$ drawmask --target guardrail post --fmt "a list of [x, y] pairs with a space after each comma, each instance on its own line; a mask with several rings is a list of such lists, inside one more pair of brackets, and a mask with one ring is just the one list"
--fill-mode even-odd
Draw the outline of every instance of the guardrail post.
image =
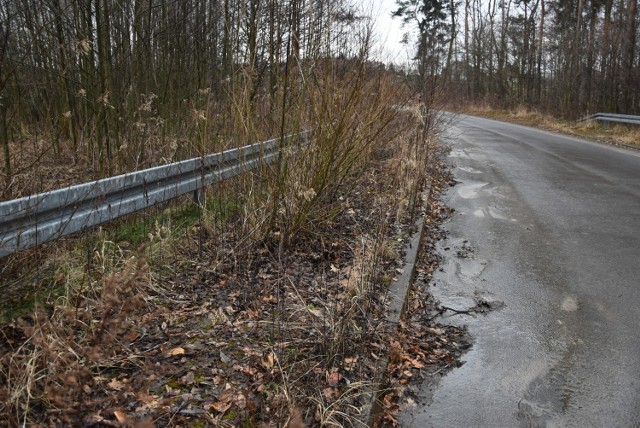
[[197, 189], [193, 191], [193, 199], [195, 204], [201, 207], [203, 205], [202, 194], [200, 189]]

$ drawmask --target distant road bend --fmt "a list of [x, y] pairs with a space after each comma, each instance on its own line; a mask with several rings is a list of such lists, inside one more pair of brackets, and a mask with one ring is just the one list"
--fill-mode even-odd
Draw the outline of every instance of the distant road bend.
[[[445, 203], [456, 209], [446, 226], [450, 234], [438, 247], [444, 257], [443, 270], [434, 277], [431, 289], [435, 298], [450, 307], [470, 307], [478, 298], [505, 303], [502, 307], [485, 316], [449, 315], [442, 322], [468, 326], [475, 345], [463, 358], [467, 363], [443, 376], [437, 384], [424, 384], [417, 409], [409, 409], [401, 416], [402, 426], [467, 427], [564, 426], [587, 427], [640, 427], [640, 153], [511, 124], [461, 115], [446, 135], [452, 149], [448, 159], [458, 183], [445, 194]], [[464, 247], [472, 250], [468, 256], [455, 250]]]

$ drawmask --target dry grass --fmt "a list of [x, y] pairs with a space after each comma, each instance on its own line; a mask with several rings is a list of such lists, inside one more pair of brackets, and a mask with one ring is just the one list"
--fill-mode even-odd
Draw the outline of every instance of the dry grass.
[[578, 122], [559, 119], [552, 115], [542, 113], [536, 110], [521, 106], [511, 111], [495, 109], [486, 104], [472, 105], [463, 110], [467, 113], [499, 120], [509, 121], [556, 132], [578, 136], [584, 138], [615, 144], [620, 143], [630, 145], [640, 146], [640, 130], [637, 126], [609, 125], [594, 121]]
[[[173, 304], [189, 300], [180, 290], [184, 282], [198, 283], [210, 273], [259, 263], [263, 247], [277, 260], [277, 271], [269, 274], [277, 278], [276, 310], [262, 321], [260, 332], [268, 331], [271, 339], [245, 337], [246, 333], [224, 339], [237, 350], [253, 342], [264, 353], [271, 349], [280, 368], [272, 374], [279, 392], [265, 395], [269, 405], [261, 410], [285, 423], [293, 423], [302, 417], [325, 426], [356, 425], [366, 377], [345, 386], [344, 379], [336, 383], [335, 376], [363, 376], [362, 367], [368, 357], [356, 358], [352, 350], [380, 339], [382, 297], [398, 259], [397, 240], [401, 224], [415, 214], [416, 199], [412, 195], [426, 179], [427, 146], [418, 139], [419, 115], [385, 110], [381, 99], [377, 105], [365, 96], [359, 102], [368, 104], [369, 110], [358, 108], [347, 114], [342, 127], [329, 128], [305, 151], [287, 154], [295, 167], [288, 170], [269, 169], [225, 185], [215, 204], [203, 207], [196, 223], [184, 234], [177, 234], [171, 218], [161, 221], [147, 218], [146, 246], [137, 254], [126, 241], [116, 239], [105, 230], [94, 239], [88, 256], [85, 245], [69, 248], [50, 263], [64, 293], [4, 328], [0, 397], [5, 405], [0, 410], [15, 425], [44, 422], [74, 425], [91, 413], [97, 422], [113, 422], [113, 411], [110, 418], [95, 407], [98, 400], [117, 401], [118, 373], [134, 370], [143, 373], [160, 369], [143, 361], [151, 358], [132, 348], [142, 331], [151, 330], [150, 313], [179, 324], [181, 316], [168, 317]], [[284, 261], [293, 259], [278, 253], [278, 247], [292, 251], [315, 240], [320, 249], [336, 239], [330, 231], [338, 218], [350, 225], [349, 260], [336, 261], [331, 279], [299, 278]], [[231, 315], [220, 308], [210, 313], [222, 316], [215, 328], [238, 325]], [[274, 188], [281, 192], [275, 223], [269, 228]], [[270, 288], [249, 291], [246, 300], [270, 298]], [[167, 269], [173, 270], [170, 283], [177, 289], [166, 291], [160, 278]], [[210, 419], [222, 423], [229, 414], [221, 414]], [[279, 187], [269, 174], [285, 178]], [[42, 263], [44, 255], [33, 260]]]
[[640, 130], [636, 129], [632, 130], [624, 129], [617, 132], [614, 129], [615, 136], [614, 138], [626, 144], [640, 146]]
[[134, 364], [141, 356], [133, 353], [125, 346], [137, 335], [136, 325], [140, 322], [130, 318], [129, 314], [150, 310], [146, 290], [148, 266], [143, 258], [130, 258], [120, 273], [109, 276], [101, 290], [100, 295], [75, 302], [75, 306], [55, 306], [51, 308], [37, 307], [30, 316], [20, 318], [3, 328], [3, 349], [5, 353], [1, 361], [0, 377], [4, 386], [0, 391], [1, 412], [12, 426], [25, 426], [32, 422], [38, 415], [59, 413], [62, 417], [51, 420], [70, 425], [83, 411], [85, 398], [94, 388], [99, 387], [96, 379], [101, 367]]
[[[6, 416], [13, 425], [48, 422], [52, 424], [125, 423], [118, 406], [137, 399], [138, 408], [127, 407], [139, 423], [150, 413], [160, 425], [190, 420], [179, 412], [196, 404], [206, 407], [202, 417], [212, 426], [247, 422], [258, 416], [294, 426], [302, 419], [323, 426], [358, 425], [357, 416], [378, 348], [360, 354], [359, 350], [381, 342], [385, 292], [399, 265], [398, 239], [407, 235], [420, 205], [419, 194], [428, 179], [429, 146], [421, 129], [427, 127], [420, 108], [408, 111], [389, 107], [407, 104], [411, 94], [401, 78], [358, 61], [340, 60], [297, 65], [290, 84], [278, 85], [280, 104], [255, 101], [246, 86], [229, 92], [232, 108], [214, 129], [220, 108], [204, 88], [193, 103], [193, 116], [182, 132], [164, 141], [147, 125], [121, 150], [138, 167], [213, 151], [232, 144], [297, 133], [312, 126], [309, 146], [284, 147], [278, 162], [216, 188], [180, 232], [172, 215], [141, 215], [146, 227], [134, 233], [147, 245], [137, 252], [135, 239], [117, 237], [107, 227], [89, 241], [67, 246], [53, 259], [39, 252], [29, 260], [14, 259], [14, 276], [29, 268], [15, 266], [31, 263], [42, 290], [53, 282], [63, 292], [3, 327], [0, 393], [0, 416]], [[183, 355], [184, 347], [203, 340], [208, 351], [184, 361], [169, 358]], [[41, 186], [26, 179], [15, 191], [21, 193]], [[213, 362], [211, 347], [223, 347], [228, 355]], [[206, 393], [194, 386], [196, 371], [205, 379]], [[259, 409], [243, 403], [253, 394], [261, 397]], [[147, 378], [165, 382], [158, 391], [149, 386]], [[149, 113], [154, 99], [146, 99], [140, 110]], [[238, 372], [252, 380], [234, 384]], [[185, 361], [196, 367], [188, 377]], [[208, 394], [205, 404], [196, 397]], [[208, 327], [198, 324], [204, 316]]]
[[[406, 114], [398, 125], [409, 132], [399, 132], [386, 148], [378, 148], [377, 155], [381, 156], [360, 179], [360, 185], [352, 187], [353, 197], [346, 195], [338, 199], [341, 215], [357, 218], [365, 212], [368, 219], [357, 231], [350, 252], [352, 256], [347, 265], [330, 266], [331, 274], [313, 287], [317, 291], [310, 293], [308, 287], [300, 285], [300, 278], [286, 276], [284, 296], [287, 315], [285, 319], [274, 319], [273, 329], [278, 331], [279, 340], [287, 342], [286, 349], [304, 350], [294, 357], [282, 349], [275, 351], [284, 361], [288, 354], [287, 387], [296, 404], [302, 406], [305, 420], [315, 420], [319, 426], [363, 426], [358, 417], [362, 402], [371, 386], [365, 379], [371, 379], [371, 374], [359, 381], [358, 372], [370, 357], [366, 354], [366, 344], [384, 342], [383, 308], [381, 299], [394, 273], [394, 267], [401, 266], [397, 234], [406, 231], [416, 210], [411, 213], [407, 206], [418, 202], [409, 195], [423, 182], [427, 169], [427, 144], [420, 145], [416, 138], [418, 121], [414, 114]], [[364, 191], [368, 194], [368, 205], [361, 205]], [[352, 381], [344, 388], [343, 377], [349, 376]], [[324, 385], [315, 388], [309, 385]]]

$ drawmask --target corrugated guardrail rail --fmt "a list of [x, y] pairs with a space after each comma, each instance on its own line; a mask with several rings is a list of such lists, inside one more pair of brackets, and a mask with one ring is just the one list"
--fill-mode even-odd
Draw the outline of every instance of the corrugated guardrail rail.
[[[187, 160], [29, 196], [0, 203], [0, 257], [75, 233], [145, 208], [164, 202], [181, 195], [197, 191], [201, 188], [254, 169], [275, 159], [279, 152], [279, 138]], [[291, 140], [297, 137], [296, 144], [306, 144], [309, 133], [305, 132], [288, 137], [284, 140]]]
[[628, 115], [623, 114], [601, 113], [597, 113], [580, 119], [580, 121], [595, 120], [607, 122], [612, 122], [629, 124], [640, 125], [640, 116]]

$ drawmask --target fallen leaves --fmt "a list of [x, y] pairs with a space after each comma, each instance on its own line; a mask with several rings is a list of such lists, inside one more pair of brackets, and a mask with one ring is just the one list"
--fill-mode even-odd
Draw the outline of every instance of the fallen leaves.
[[[412, 390], [418, 384], [413, 380], [422, 379], [462, 363], [458, 362], [467, 345], [466, 333], [464, 329], [448, 326], [430, 324], [431, 313], [435, 307], [428, 290], [428, 286], [432, 273], [438, 265], [438, 259], [428, 252], [424, 252], [416, 266], [417, 277], [413, 291], [407, 303], [407, 312], [404, 320], [400, 322], [397, 330], [388, 338], [389, 346], [388, 372], [394, 392], [387, 394], [383, 400], [383, 411], [377, 425], [386, 426], [398, 426], [396, 415], [400, 409], [400, 403], [416, 403], [410, 396]], [[434, 242], [442, 236], [441, 232], [432, 224], [425, 237], [426, 243]], [[434, 246], [425, 245], [430, 249]]]
[[[203, 246], [203, 254], [189, 256], [186, 271], [175, 266], [175, 274], [161, 278], [172, 286], [167, 296], [152, 296], [163, 305], [140, 317], [130, 313], [136, 327], [123, 336], [126, 347], [117, 350], [109, 343], [115, 357], [99, 365], [101, 378], [87, 380], [79, 376], [70, 382], [86, 394], [85, 406], [101, 407], [102, 412], [95, 420], [104, 425], [130, 425], [149, 416], [159, 425], [204, 426], [234, 426], [247, 422], [299, 427], [324, 423], [315, 412], [318, 402], [346, 421], [362, 406], [363, 385], [370, 383], [388, 349], [383, 330], [385, 281], [402, 273], [395, 250], [389, 258], [376, 252], [388, 241], [395, 246], [396, 222], [393, 213], [386, 213], [389, 199], [377, 199], [374, 204], [366, 191], [377, 184], [364, 176], [361, 201], [349, 201], [355, 208], [336, 218], [335, 225], [306, 241], [301, 240], [277, 258], [268, 243], [251, 249], [250, 258], [219, 262], [217, 248]], [[440, 363], [429, 358], [438, 347], [430, 344], [425, 332], [414, 347], [404, 338], [393, 337], [390, 346], [392, 369], [403, 382], [420, 377], [419, 371]], [[395, 411], [397, 404], [390, 398], [385, 405], [387, 410]], [[230, 240], [224, 250], [235, 251], [238, 242]], [[386, 418], [393, 424], [393, 415]]]
[[245, 393], [238, 391], [234, 389], [226, 389], [218, 398], [215, 402], [210, 405], [210, 409], [222, 414], [225, 414], [232, 406], [236, 406], [240, 410], [244, 410], [248, 408], [250, 403], [252, 408], [256, 409], [255, 408], [252, 403], [249, 402]]
[[126, 422], [127, 419], [124, 413], [125, 412], [123, 412], [119, 410], [115, 410], [113, 413], [116, 418], [117, 421], [122, 424]]
[[124, 381], [120, 381], [116, 378], [113, 378], [107, 385], [111, 390], [118, 391], [122, 390], [126, 386], [126, 382]]
[[175, 347], [177, 348], [173, 348], [167, 352], [167, 356], [174, 356], [187, 354], [184, 348], [180, 347]]

